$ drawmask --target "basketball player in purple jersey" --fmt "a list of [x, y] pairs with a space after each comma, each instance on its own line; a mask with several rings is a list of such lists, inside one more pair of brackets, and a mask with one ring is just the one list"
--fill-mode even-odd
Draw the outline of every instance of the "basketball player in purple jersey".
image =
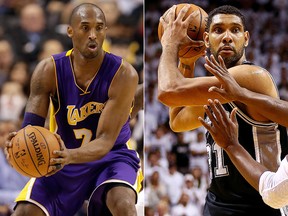
[[[85, 200], [89, 200], [88, 209], [88, 215], [115, 215], [132, 216], [136, 215], [135, 204], [137, 200], [137, 194], [141, 187], [142, 176], [140, 168], [140, 161], [136, 152], [130, 149], [127, 143], [131, 135], [129, 124], [129, 116], [138, 82], [138, 75], [134, 68], [121, 58], [103, 50], [102, 46], [107, 30], [104, 12], [94, 4], [85, 3], [78, 6], [72, 11], [70, 22], [67, 32], [73, 43], [73, 49], [53, 56], [40, 62], [34, 72], [31, 82], [31, 91], [24, 118], [23, 127], [29, 124], [43, 126], [47, 115], [49, 104], [51, 109], [50, 122], [50, 129], [61, 136], [59, 140], [62, 144], [62, 150], [54, 152], [58, 157], [51, 161], [49, 176], [30, 180], [16, 200], [17, 204], [13, 216], [44, 216], [73, 216], [79, 209]], [[10, 148], [11, 143], [6, 147]]]

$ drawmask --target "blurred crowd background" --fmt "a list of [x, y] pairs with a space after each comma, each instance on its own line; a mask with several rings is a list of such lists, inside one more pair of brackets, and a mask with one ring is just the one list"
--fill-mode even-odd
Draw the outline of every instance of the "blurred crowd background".
[[[284, 100], [288, 100], [288, 12], [288, 0], [191, 0], [155, 0], [152, 2], [145, 1], [145, 108], [144, 106], [145, 114], [145, 148], [144, 152], [145, 158], [145, 215], [150, 216], [201, 216], [202, 209], [205, 201], [206, 192], [209, 185], [210, 178], [208, 172], [205, 136], [205, 132], [203, 127], [197, 130], [181, 133], [175, 133], [170, 130], [168, 122], [168, 109], [157, 101], [157, 71], [159, 60], [161, 53], [161, 45], [159, 42], [157, 30], [160, 16], [169, 8], [174, 4], [185, 3], [192, 3], [201, 7], [208, 13], [216, 7], [221, 5], [228, 4], [235, 6], [243, 12], [246, 17], [248, 30], [251, 36], [250, 43], [246, 50], [247, 59], [255, 64], [266, 68], [272, 75], [279, 89], [280, 97]], [[204, 62], [204, 57], [197, 61], [195, 72], [195, 76], [204, 76], [209, 75], [203, 66]]]
[[[67, 26], [70, 14], [75, 6], [85, 2], [90, 2], [96, 4], [101, 7], [105, 14], [108, 28], [107, 35], [107, 39], [104, 43], [105, 50], [121, 56], [133, 65], [139, 73], [140, 83], [143, 83], [143, 14], [143, 0], [23, 0], [0, 0], [0, 216], [10, 215], [14, 204], [14, 199], [25, 184], [28, 178], [22, 176], [12, 169], [8, 164], [3, 153], [6, 136], [10, 132], [19, 130], [22, 120], [27, 99], [29, 95], [30, 81], [33, 71], [38, 62], [54, 54], [71, 49], [72, 45], [71, 41], [66, 34]], [[143, 111], [140, 111], [136, 117], [131, 122], [132, 134], [132, 142], [142, 158], [143, 142]], [[86, 215], [85, 210], [85, 205], [77, 215]]]

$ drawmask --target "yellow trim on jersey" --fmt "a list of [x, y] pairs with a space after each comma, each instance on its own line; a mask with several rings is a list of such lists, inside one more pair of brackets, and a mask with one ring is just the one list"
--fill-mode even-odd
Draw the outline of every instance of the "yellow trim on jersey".
[[[138, 193], [141, 191], [142, 187], [142, 183], [144, 179], [144, 177], [141, 167], [142, 167], [141, 164], [141, 159], [139, 165], [140, 166], [135, 183], [133, 186], [133, 187], [136, 191]], [[133, 139], [130, 138], [126, 143], [127, 148], [131, 150], [134, 150], [136, 153], [138, 158], [140, 159], [138, 152], [136, 150], [136, 145], [135, 140], [133, 144]]]
[[27, 183], [18, 196], [15, 200], [15, 202], [23, 201], [27, 201], [34, 204], [40, 208], [45, 214], [46, 216], [50, 216], [49, 212], [47, 210], [43, 205], [36, 201], [30, 198], [32, 189], [35, 182], [36, 178], [31, 178]]
[[70, 56], [73, 50], [74, 49], [71, 49], [66, 52], [66, 56]]
[[[56, 111], [54, 107], [54, 115], [56, 115], [56, 114], [60, 109], [60, 100], [58, 83], [57, 71], [56, 66], [55, 59], [52, 57], [53, 62], [54, 66], [55, 83], [56, 87], [56, 91], [58, 99], [58, 105], [59, 105], [57, 110]], [[50, 102], [51, 102], [51, 98], [50, 97]], [[69, 52], [68, 50], [67, 54]], [[53, 104], [53, 103], [49, 103], [52, 104]]]
[[105, 52], [110, 53], [111, 46], [111, 42], [106, 39], [105, 39], [103, 43], [102, 47]]
[[49, 123], [49, 127], [50, 131], [54, 133], [55, 131], [56, 133], [58, 126], [57, 128], [56, 116], [55, 118], [56, 113], [55, 112], [55, 108], [51, 99], [50, 100], [50, 114]]
[[144, 177], [141, 167], [138, 171], [136, 183], [135, 184], [137, 193], [139, 193], [142, 189], [142, 183], [144, 179]]
[[[60, 109], [60, 99], [59, 92], [58, 81], [56, 65], [54, 58], [52, 58], [54, 66], [55, 81], [56, 87], [56, 91], [58, 99], [58, 108], [56, 111], [54, 105], [51, 98], [50, 99], [50, 108], [49, 106], [50, 111], [49, 126], [49, 130], [53, 132], [56, 132], [57, 128], [56, 118], [55, 117], [58, 112]], [[69, 52], [69, 56], [71, 54], [72, 50], [69, 50], [68, 52], [67, 50], [66, 57]]]
[[22, 201], [26, 200], [30, 198], [31, 191], [35, 181], [35, 178], [31, 178], [26, 184], [24, 188], [22, 190], [18, 196], [15, 200], [15, 202]]

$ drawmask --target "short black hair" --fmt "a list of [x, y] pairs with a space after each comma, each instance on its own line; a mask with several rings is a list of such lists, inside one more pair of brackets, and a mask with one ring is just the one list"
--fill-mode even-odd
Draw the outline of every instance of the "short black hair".
[[82, 7], [93, 7], [98, 9], [102, 14], [104, 22], [106, 23], [106, 20], [105, 15], [102, 9], [98, 6], [94, 4], [90, 3], [83, 3], [79, 5], [74, 8], [71, 13], [69, 20], [69, 25], [71, 25], [74, 18], [78, 12]]
[[208, 19], [207, 19], [205, 31], [208, 32], [209, 32], [210, 25], [211, 25], [213, 17], [216, 15], [221, 14], [230, 14], [238, 16], [241, 20], [244, 28], [244, 31], [246, 31], [246, 20], [244, 16], [241, 12], [240, 10], [233, 6], [229, 5], [225, 5], [218, 7], [211, 11], [208, 15]]

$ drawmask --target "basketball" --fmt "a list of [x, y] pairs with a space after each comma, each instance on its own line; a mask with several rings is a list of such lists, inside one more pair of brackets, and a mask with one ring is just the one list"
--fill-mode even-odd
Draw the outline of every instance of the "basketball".
[[42, 127], [30, 125], [18, 131], [15, 137], [12, 138], [12, 147], [8, 149], [10, 157], [10, 162], [14, 169], [23, 175], [30, 177], [40, 177], [44, 176], [48, 173], [48, 169], [50, 160], [53, 156], [53, 150], [60, 150], [60, 145], [57, 139], [54, 134], [47, 129]]
[[[192, 4], [188, 4], [190, 7], [185, 16], [184, 17], [185, 20], [189, 15], [195, 11], [196, 11], [197, 15], [189, 25], [187, 32], [188, 36], [193, 40], [202, 40], [203, 42], [203, 34], [205, 31], [206, 22], [206, 18], [208, 17], [207, 13], [200, 7], [196, 5]], [[186, 47], [180, 48], [178, 55], [178, 57], [187, 58], [193, 57], [202, 52], [206, 49], [205, 45], [204, 45], [200, 47]], [[158, 36], [159, 40], [161, 40], [164, 30], [162, 25], [159, 21], [158, 30]], [[180, 4], [176, 5], [176, 12], [175, 10], [176, 16], [177, 16], [182, 8], [187, 4], [183, 3], [184, 4]], [[170, 8], [163, 14], [164, 22], [166, 16], [171, 8]]]

